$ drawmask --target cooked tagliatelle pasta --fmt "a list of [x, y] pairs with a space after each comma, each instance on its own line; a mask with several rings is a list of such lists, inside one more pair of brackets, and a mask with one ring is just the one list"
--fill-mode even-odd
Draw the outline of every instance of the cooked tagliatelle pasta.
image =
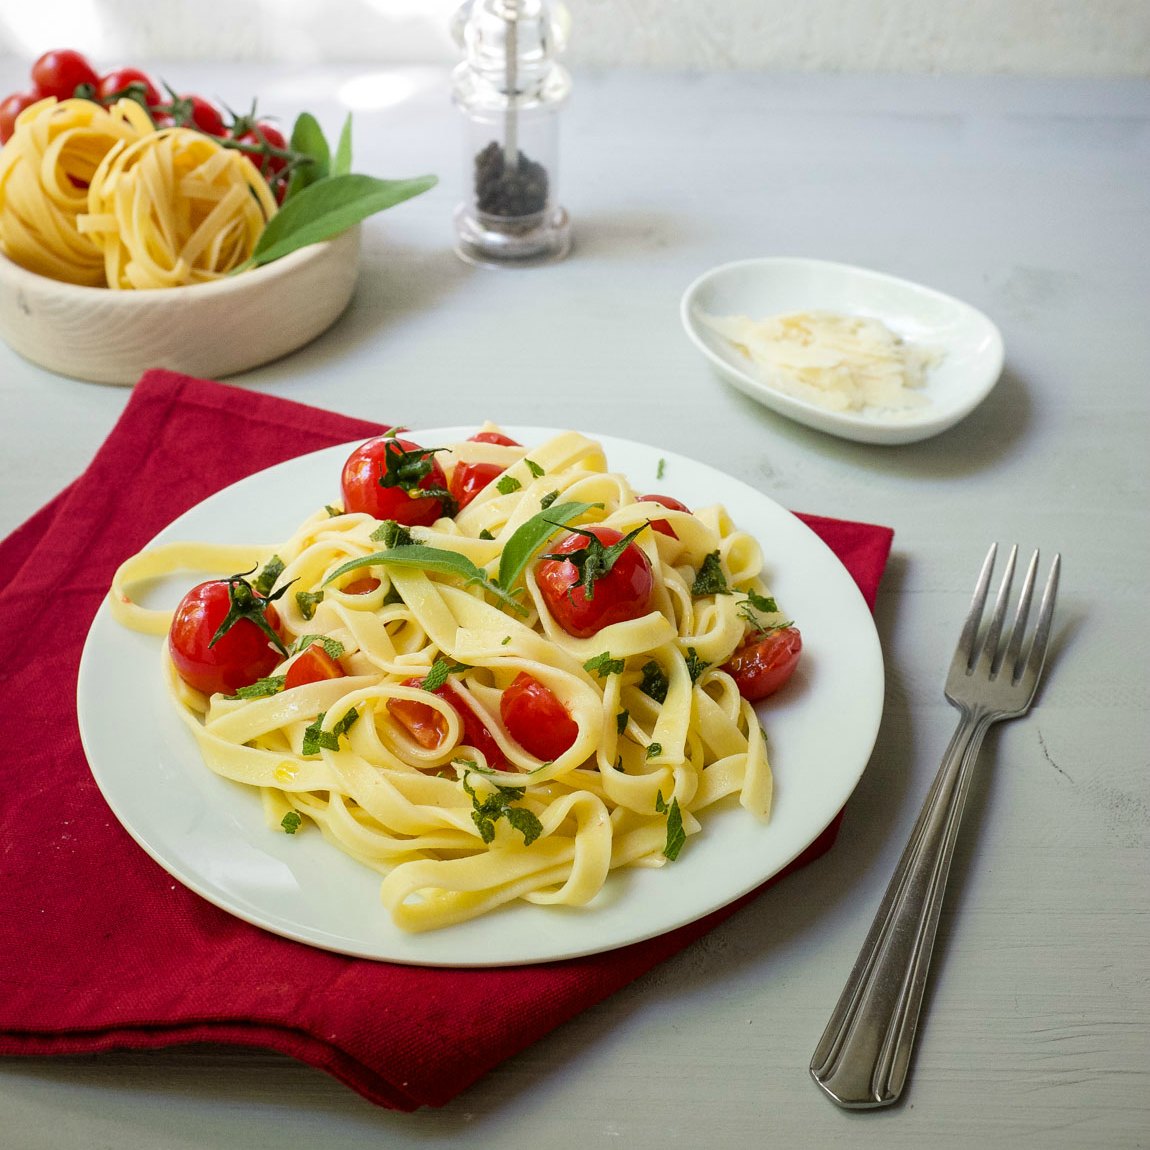
[[0, 151], [0, 251], [28, 270], [70, 283], [125, 289], [161, 288], [206, 282], [224, 277], [248, 258], [277, 204], [265, 180], [241, 152], [225, 147], [208, 135], [188, 128], [156, 128], [145, 110], [133, 100], [123, 98], [107, 110], [87, 99], [47, 99], [30, 106], [20, 116], [13, 136]]
[[[131, 598], [135, 585], [179, 570], [223, 572], [261, 568], [289, 654], [274, 674], [234, 696], [201, 693], [184, 683], [165, 651], [165, 677], [173, 700], [212, 771], [260, 791], [271, 834], [318, 828], [336, 847], [384, 875], [381, 899], [399, 928], [416, 931], [448, 926], [514, 902], [576, 906], [591, 902], [615, 867], [663, 867], [702, 826], [705, 813], [725, 798], [765, 821], [771, 810], [772, 778], [761, 721], [724, 666], [750, 635], [783, 625], [765, 583], [761, 547], [717, 505], [692, 512], [641, 501], [627, 477], [610, 471], [600, 444], [570, 431], [528, 448], [470, 441], [446, 444], [435, 455], [449, 477], [461, 464], [489, 463], [499, 474], [455, 516], [407, 529], [338, 507], [320, 506], [284, 544], [246, 548], [174, 543], [143, 552], [121, 566], [108, 599], [115, 618], [130, 628], [164, 634], [172, 613], [149, 609]], [[630, 533], [651, 565], [654, 586], [645, 612], [579, 639], [566, 632], [551, 611], [535, 572], [565, 534], [594, 525]], [[500, 707], [506, 691], [524, 673], [551, 692], [574, 724], [565, 750], [548, 759], [532, 754], [511, 734]], [[337, 676], [292, 686], [292, 667], [319, 643], [338, 663]], [[402, 717], [415, 705], [430, 719], [421, 729]]]

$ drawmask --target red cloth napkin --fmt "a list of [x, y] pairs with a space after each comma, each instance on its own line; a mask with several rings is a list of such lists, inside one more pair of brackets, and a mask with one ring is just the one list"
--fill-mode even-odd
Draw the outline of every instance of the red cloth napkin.
[[[248, 473], [309, 451], [379, 433], [379, 425], [222, 385], [155, 370], [141, 379], [117, 425], [85, 473], [0, 545], [0, 675], [6, 703], [0, 715], [0, 891], [0, 1054], [68, 1054], [206, 1041], [270, 1048], [327, 1071], [376, 1104], [406, 1110], [443, 1104], [502, 1061], [692, 942], [730, 914], [741, 902], [672, 933], [608, 953], [558, 963], [481, 971], [410, 967], [344, 957], [280, 938], [229, 915], [176, 883], [135, 845], [108, 810], [89, 773], [76, 730], [74, 703], [77, 667], [85, 635], [117, 566], [178, 514]], [[872, 605], [893, 535], [888, 528], [803, 517], [840, 555]], [[837, 832], [837, 819], [789, 869], [801, 866], [829, 848]]]

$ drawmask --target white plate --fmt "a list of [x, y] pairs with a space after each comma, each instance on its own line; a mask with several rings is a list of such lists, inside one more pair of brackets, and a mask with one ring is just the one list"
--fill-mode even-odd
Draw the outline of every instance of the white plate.
[[[257, 793], [210, 772], [168, 697], [159, 672], [163, 640], [124, 630], [101, 606], [88, 636], [80, 666], [77, 707], [81, 736], [95, 780], [116, 816], [138, 843], [169, 873], [215, 905], [273, 932], [332, 951], [402, 963], [468, 967], [540, 962], [599, 952], [670, 931], [734, 900], [774, 875], [820, 834], [851, 794], [870, 756], [881, 715], [884, 686], [882, 654], [870, 614], [853, 580], [827, 546], [793, 515], [748, 486], [695, 461], [628, 441], [599, 436], [611, 465], [638, 484], [699, 505], [724, 502], [736, 522], [765, 543], [767, 582], [804, 634], [804, 657], [787, 690], [760, 708], [776, 773], [776, 806], [767, 825], [735, 806], [703, 814], [703, 832], [690, 838], [678, 860], [660, 869], [616, 872], [587, 908], [517, 906], [438, 932], [410, 935], [395, 928], [379, 899], [380, 878], [312, 833], [291, 837], [267, 829]], [[251, 476], [204, 501], [160, 533], [155, 542], [177, 540], [270, 543], [289, 537], [308, 513], [338, 498], [340, 469], [353, 444], [300, 457]], [[473, 428], [413, 431], [415, 441], [437, 443], [465, 438]], [[543, 442], [551, 430], [511, 427], [508, 433], [527, 445]], [[173, 606], [191, 579], [156, 592]], [[661, 458], [666, 461], [667, 481], [655, 480]]]
[[[702, 275], [688, 287], [681, 301], [681, 319], [689, 338], [721, 375], [739, 389], [776, 412], [818, 430], [861, 442], [892, 445], [918, 441], [938, 434], [960, 421], [988, 396], [1001, 374], [1004, 355], [1002, 338], [995, 324], [973, 307], [938, 291], [882, 273], [842, 264], [811, 259], [778, 257], [745, 260], [723, 265]], [[748, 361], [700, 317], [744, 315], [757, 321], [782, 312], [823, 310], [862, 315], [881, 320], [905, 339], [930, 345], [944, 353], [942, 361], [931, 369], [922, 393], [929, 403], [907, 411], [843, 413], [829, 411], [778, 391], [745, 369]]]

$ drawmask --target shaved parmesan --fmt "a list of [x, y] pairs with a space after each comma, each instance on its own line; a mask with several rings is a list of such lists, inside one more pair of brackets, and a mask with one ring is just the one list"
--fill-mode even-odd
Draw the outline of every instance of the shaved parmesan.
[[782, 313], [756, 322], [744, 316], [702, 316], [703, 321], [747, 360], [757, 378], [779, 391], [831, 411], [856, 413], [875, 409], [890, 413], [926, 406], [929, 401], [921, 392], [929, 370], [942, 358], [938, 351], [907, 342], [879, 319], [826, 311]]

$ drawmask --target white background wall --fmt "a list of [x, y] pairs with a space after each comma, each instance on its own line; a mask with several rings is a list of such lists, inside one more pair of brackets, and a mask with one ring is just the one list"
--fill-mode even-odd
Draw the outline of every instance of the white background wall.
[[[873, 71], [1074, 76], [1105, 75], [1150, 76], [1150, 0], [568, 0], [573, 32], [568, 62], [574, 67], [621, 65], [671, 69], [725, 68], [800, 71]], [[70, 46], [88, 51], [100, 65], [186, 58], [362, 61], [379, 63], [446, 62], [456, 57], [447, 27], [458, 0], [0, 0], [0, 54], [31, 59], [48, 48]]]

